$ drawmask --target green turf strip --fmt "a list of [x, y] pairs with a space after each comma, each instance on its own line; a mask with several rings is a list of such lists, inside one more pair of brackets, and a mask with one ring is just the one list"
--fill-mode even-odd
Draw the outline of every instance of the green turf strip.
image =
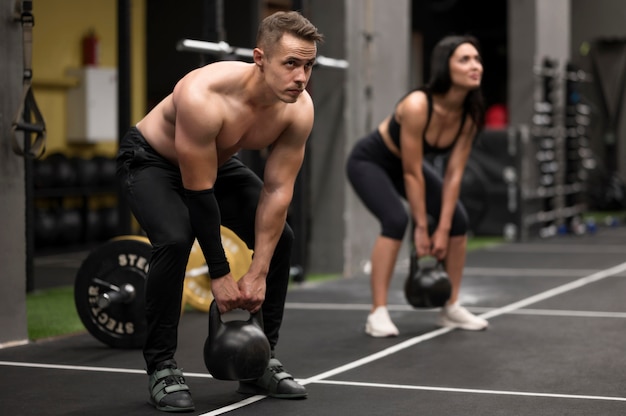
[[34, 340], [85, 331], [85, 329], [75, 309], [73, 295], [73, 287], [69, 286], [67, 287], [61, 287], [28, 294], [26, 298], [29, 339]]

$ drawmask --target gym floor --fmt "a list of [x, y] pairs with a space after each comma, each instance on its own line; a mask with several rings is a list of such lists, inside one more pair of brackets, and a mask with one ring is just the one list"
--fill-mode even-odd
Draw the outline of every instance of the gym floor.
[[[414, 310], [405, 303], [402, 287], [408, 265], [399, 263], [390, 296], [390, 314], [402, 333], [396, 338], [374, 339], [364, 335], [364, 324], [369, 307], [369, 281], [365, 275], [294, 287], [290, 292], [277, 356], [291, 373], [308, 386], [309, 398], [302, 400], [282, 400], [258, 396], [246, 397], [235, 392], [237, 382], [213, 380], [207, 373], [202, 354], [208, 326], [206, 313], [188, 311], [182, 317], [177, 361], [184, 371], [197, 408], [193, 415], [389, 415], [513, 416], [584, 415], [623, 416], [626, 412], [626, 301], [626, 227], [600, 228], [595, 235], [561, 236], [525, 243], [507, 244], [469, 252], [461, 302], [490, 321], [490, 328], [482, 333], [436, 328], [436, 310]], [[0, 350], [0, 398], [2, 415], [162, 415], [147, 403], [147, 379], [140, 350], [115, 350], [83, 333]]]

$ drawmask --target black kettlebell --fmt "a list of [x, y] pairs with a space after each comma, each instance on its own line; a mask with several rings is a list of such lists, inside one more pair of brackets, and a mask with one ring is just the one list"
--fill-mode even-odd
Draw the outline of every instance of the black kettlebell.
[[224, 380], [253, 380], [261, 377], [268, 365], [271, 352], [269, 342], [263, 330], [262, 311], [250, 315], [248, 320], [232, 320], [224, 322], [215, 301], [210, 304], [209, 315], [209, 333], [204, 346], [204, 359], [207, 370], [215, 379]]
[[443, 263], [439, 261], [433, 266], [420, 267], [416, 254], [412, 252], [410, 260], [409, 274], [405, 282], [404, 288], [405, 296], [409, 304], [416, 308], [435, 308], [444, 306], [450, 297], [451, 293], [451, 284], [448, 275], [444, 269]]

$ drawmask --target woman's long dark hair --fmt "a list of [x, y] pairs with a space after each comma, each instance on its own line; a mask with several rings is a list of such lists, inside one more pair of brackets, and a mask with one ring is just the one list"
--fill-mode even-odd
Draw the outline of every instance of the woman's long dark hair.
[[[480, 46], [478, 41], [474, 36], [465, 35], [463, 36], [449, 36], [445, 37], [438, 42], [434, 48], [431, 57], [431, 72], [429, 82], [424, 86], [423, 90], [432, 94], [445, 94], [452, 87], [452, 82], [450, 74], [449, 61], [452, 55], [459, 45], [464, 43], [468, 43], [474, 46], [480, 54]], [[469, 92], [464, 102], [464, 109], [474, 122], [477, 128], [477, 132], [483, 128], [485, 111], [483, 94], [480, 88], [478, 88]]]

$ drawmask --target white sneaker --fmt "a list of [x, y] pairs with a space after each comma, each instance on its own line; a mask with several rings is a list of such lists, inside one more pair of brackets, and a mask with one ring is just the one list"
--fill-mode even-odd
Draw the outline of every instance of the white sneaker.
[[391, 337], [399, 335], [399, 330], [393, 323], [390, 318], [387, 308], [384, 306], [380, 306], [375, 309], [373, 313], [369, 314], [366, 323], [365, 332], [372, 337]]
[[438, 325], [443, 327], [458, 328], [466, 330], [478, 331], [486, 329], [488, 326], [488, 322], [484, 319], [473, 314], [457, 302], [451, 305], [447, 305], [442, 308], [438, 321]]

